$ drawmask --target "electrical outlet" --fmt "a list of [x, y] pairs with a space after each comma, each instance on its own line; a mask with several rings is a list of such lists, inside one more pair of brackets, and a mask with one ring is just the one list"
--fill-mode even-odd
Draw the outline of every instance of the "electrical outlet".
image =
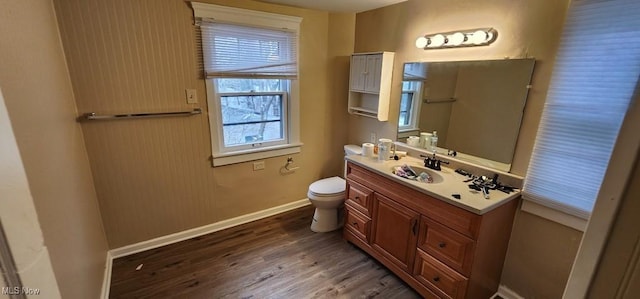
[[370, 142], [374, 144], [376, 144], [376, 133], [374, 132], [373, 131], [370, 135]]
[[264, 170], [265, 168], [265, 161], [260, 161], [258, 162], [254, 162], [253, 165], [253, 170], [255, 171], [260, 170]]
[[186, 100], [188, 104], [193, 104], [198, 103], [197, 97], [197, 93], [196, 89], [185, 89], [186, 95]]

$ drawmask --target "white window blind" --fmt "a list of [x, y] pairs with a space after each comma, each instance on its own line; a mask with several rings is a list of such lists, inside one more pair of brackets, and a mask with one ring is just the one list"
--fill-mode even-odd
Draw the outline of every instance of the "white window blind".
[[599, 191], [617, 136], [638, 82], [640, 71], [640, 0], [574, 0], [570, 8], [558, 52], [550, 86], [523, 190], [524, 198], [581, 218], [588, 219]]
[[241, 77], [295, 79], [297, 75], [297, 32], [287, 31], [202, 21], [200, 25], [202, 37], [202, 47], [204, 58], [204, 68], [207, 77]]

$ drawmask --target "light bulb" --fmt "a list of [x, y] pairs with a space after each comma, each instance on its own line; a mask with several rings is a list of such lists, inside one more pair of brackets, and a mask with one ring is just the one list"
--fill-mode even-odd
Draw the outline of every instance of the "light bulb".
[[488, 33], [482, 30], [478, 30], [471, 35], [471, 42], [476, 45], [478, 45], [484, 43], [488, 40]]
[[423, 36], [418, 38], [417, 37], [415, 44], [416, 47], [419, 48], [423, 49], [424, 48], [428, 45], [429, 41], [430, 40]]
[[431, 42], [431, 43], [428, 47], [432, 48], [435, 47], [440, 47], [445, 44], [445, 37], [441, 34], [437, 34], [430, 38]]
[[448, 44], [451, 45], [456, 46], [460, 45], [464, 42], [465, 38], [465, 36], [464, 34], [460, 32], [457, 32], [453, 34], [448, 36], [448, 40], [449, 40]]

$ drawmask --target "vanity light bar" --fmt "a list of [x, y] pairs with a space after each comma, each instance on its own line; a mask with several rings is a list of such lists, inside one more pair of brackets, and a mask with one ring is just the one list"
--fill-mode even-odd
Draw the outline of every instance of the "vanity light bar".
[[417, 38], [415, 44], [417, 48], [421, 48], [425, 50], [434, 49], [479, 46], [489, 45], [497, 39], [498, 32], [492, 28], [479, 28], [481, 29], [476, 29], [456, 31], [434, 34], [430, 34]]

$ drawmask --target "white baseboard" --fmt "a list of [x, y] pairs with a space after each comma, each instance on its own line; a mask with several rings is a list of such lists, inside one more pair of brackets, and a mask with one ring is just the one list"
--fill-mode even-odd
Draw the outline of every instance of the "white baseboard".
[[106, 257], [106, 262], [105, 267], [104, 278], [101, 293], [101, 298], [106, 299], [110, 298], [109, 297], [110, 287], [111, 282], [112, 266], [113, 258], [110, 252], [108, 251], [107, 250]]
[[514, 291], [503, 285], [500, 285], [496, 295], [493, 296], [492, 299], [497, 295], [498, 295], [502, 298], [507, 299], [525, 299], [525, 298], [521, 296]]
[[115, 259], [121, 257], [152, 249], [167, 245], [225, 229], [285, 212], [305, 206], [310, 205], [310, 201], [306, 198], [301, 200], [289, 203], [271, 208], [229, 219], [199, 227], [168, 235], [137, 243], [110, 250], [111, 258]]

